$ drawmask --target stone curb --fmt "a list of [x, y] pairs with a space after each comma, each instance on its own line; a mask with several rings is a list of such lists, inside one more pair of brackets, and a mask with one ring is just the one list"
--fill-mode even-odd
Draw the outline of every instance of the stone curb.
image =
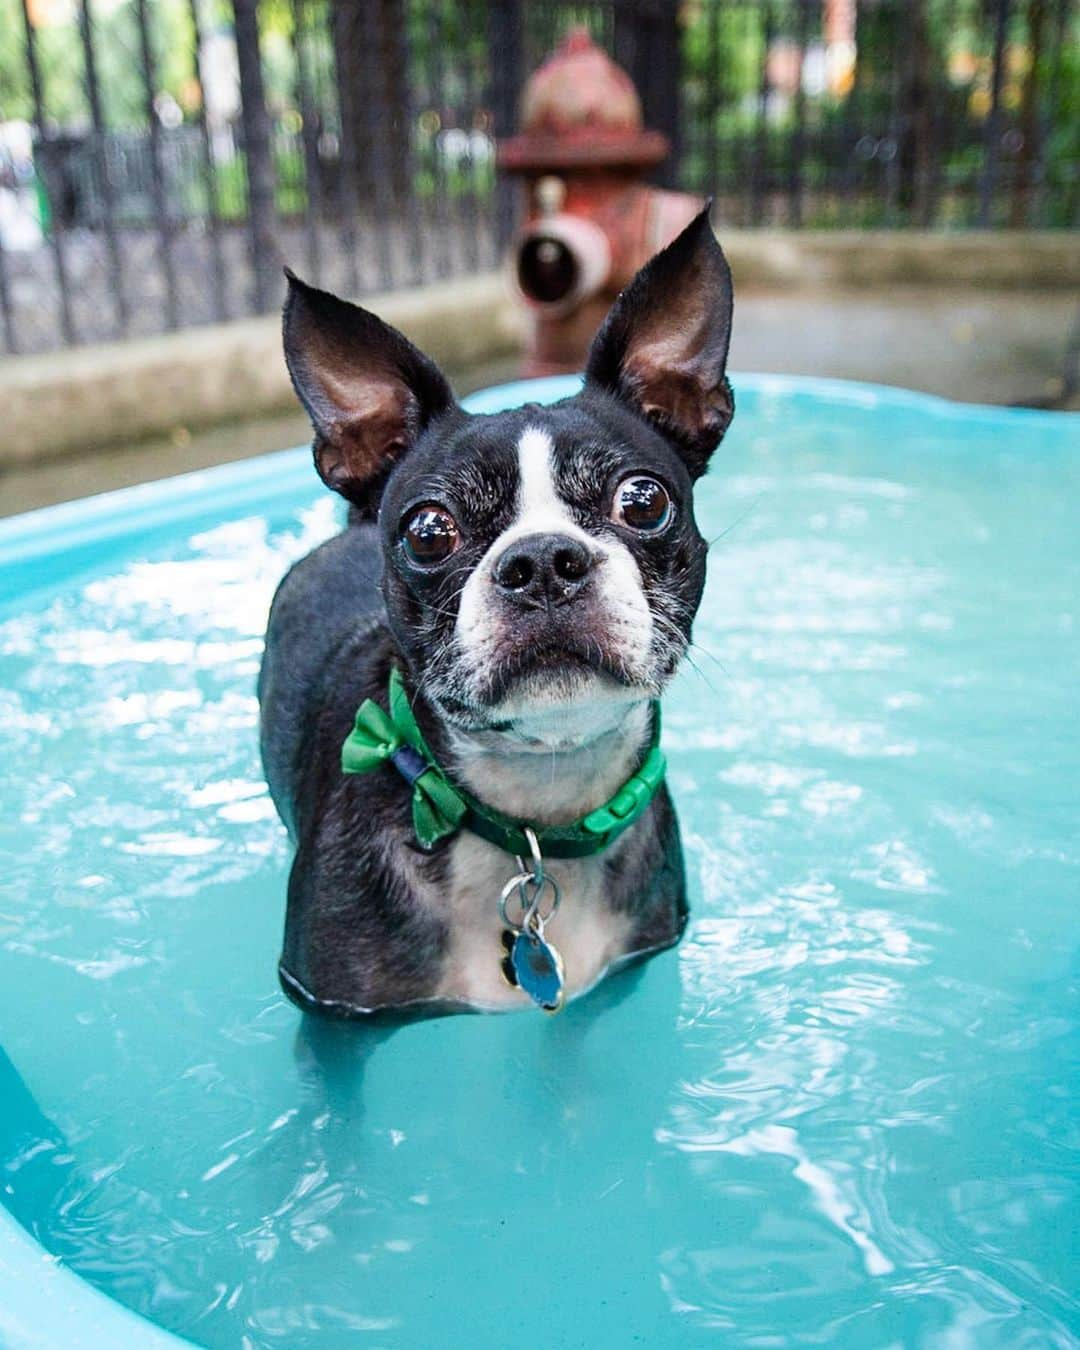
[[[283, 360], [279, 316], [273, 315], [142, 339], [5, 359], [0, 365], [0, 468], [167, 433], [178, 426], [198, 428], [250, 416], [298, 408]], [[504, 279], [500, 274], [487, 274], [364, 299], [364, 304], [404, 332], [453, 376], [473, 365], [514, 352], [520, 347], [519, 323]]]

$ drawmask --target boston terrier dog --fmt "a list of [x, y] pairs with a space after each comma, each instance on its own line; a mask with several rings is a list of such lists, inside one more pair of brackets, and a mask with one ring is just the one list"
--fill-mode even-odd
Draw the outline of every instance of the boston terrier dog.
[[259, 687], [263, 763], [274, 801], [295, 845], [280, 973], [284, 990], [304, 1009], [340, 1016], [559, 1007], [617, 967], [676, 944], [686, 922], [685, 879], [676, 818], [663, 780], [658, 700], [687, 649], [704, 582], [706, 546], [694, 521], [692, 490], [734, 415], [726, 368], [732, 313], [732, 278], [705, 212], [642, 269], [614, 304], [589, 350], [583, 391], [559, 403], [476, 416], [462, 411], [437, 366], [377, 316], [289, 277], [283, 344], [294, 387], [314, 426], [314, 458], [321, 479], [350, 502], [348, 526], [291, 568], [273, 600]]

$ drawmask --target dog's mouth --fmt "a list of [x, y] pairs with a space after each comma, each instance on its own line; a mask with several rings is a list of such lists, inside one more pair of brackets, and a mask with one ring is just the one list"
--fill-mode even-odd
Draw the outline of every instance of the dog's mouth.
[[568, 698], [590, 680], [599, 679], [627, 687], [634, 683], [627, 673], [624, 663], [611, 656], [597, 637], [585, 639], [563, 634], [543, 640], [517, 644], [498, 653], [486, 672], [481, 700], [490, 706], [534, 693], [549, 700], [561, 693]]

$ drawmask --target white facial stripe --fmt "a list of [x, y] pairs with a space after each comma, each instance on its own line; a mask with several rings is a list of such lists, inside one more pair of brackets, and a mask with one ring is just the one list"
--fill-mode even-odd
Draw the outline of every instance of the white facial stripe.
[[553, 475], [553, 444], [548, 432], [536, 427], [527, 427], [518, 441], [519, 474], [518, 511], [518, 523], [526, 521], [532, 515], [558, 515], [570, 519], [566, 505], [557, 495]]
[[535, 533], [565, 533], [589, 543], [593, 542], [574, 521], [567, 505], [558, 495], [553, 476], [553, 444], [549, 433], [537, 427], [527, 427], [518, 441], [519, 483], [516, 518], [495, 544], [500, 552], [515, 539]]
[[540, 533], [559, 533], [580, 540], [602, 565], [598, 587], [612, 629], [614, 645], [620, 649], [626, 670], [643, 674], [652, 638], [652, 616], [642, 590], [641, 575], [629, 550], [620, 542], [595, 538], [576, 523], [567, 503], [558, 495], [553, 474], [553, 441], [548, 431], [531, 425], [522, 432], [517, 444], [519, 475], [516, 518], [492, 544], [462, 589], [456, 626], [459, 649], [471, 674], [481, 672], [498, 643], [503, 622], [491, 593], [491, 579], [497, 559], [518, 539]]

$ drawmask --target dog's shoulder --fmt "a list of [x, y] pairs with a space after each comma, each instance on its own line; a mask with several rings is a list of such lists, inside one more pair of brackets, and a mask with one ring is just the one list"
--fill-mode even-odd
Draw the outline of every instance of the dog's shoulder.
[[357, 706], [373, 692], [389, 666], [389, 640], [379, 582], [379, 553], [376, 532], [372, 526], [351, 526], [298, 561], [280, 583], [272, 604], [258, 686], [262, 756], [273, 799], [294, 837], [297, 825], [295, 806], [310, 765], [326, 757], [335, 759]]
[[381, 613], [383, 606], [380, 588], [381, 574], [381, 554], [376, 526], [368, 524], [350, 524], [346, 529], [324, 542], [291, 566], [278, 585], [271, 607], [268, 641], [280, 636], [283, 626], [303, 620], [310, 626], [322, 620], [322, 627], [339, 625], [344, 620], [371, 613]]

